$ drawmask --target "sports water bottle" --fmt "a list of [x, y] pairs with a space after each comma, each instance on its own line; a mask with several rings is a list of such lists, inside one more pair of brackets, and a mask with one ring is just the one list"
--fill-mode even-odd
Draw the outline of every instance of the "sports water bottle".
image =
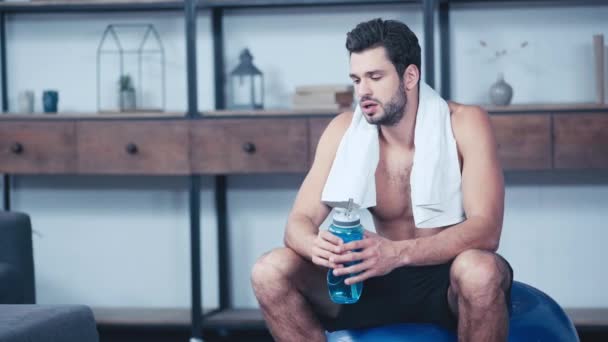
[[[364, 229], [360, 222], [359, 214], [346, 209], [336, 208], [332, 223], [329, 227], [328, 231], [341, 238], [345, 244], [351, 241], [359, 240], [363, 239], [363, 233]], [[334, 302], [340, 304], [350, 304], [359, 301], [363, 286], [362, 282], [347, 285], [343, 282], [348, 278], [357, 274], [349, 274], [337, 276], [333, 275], [333, 269], [329, 269], [327, 276], [327, 281], [330, 298]], [[359, 261], [345, 263], [343, 267], [347, 267], [359, 263]]]

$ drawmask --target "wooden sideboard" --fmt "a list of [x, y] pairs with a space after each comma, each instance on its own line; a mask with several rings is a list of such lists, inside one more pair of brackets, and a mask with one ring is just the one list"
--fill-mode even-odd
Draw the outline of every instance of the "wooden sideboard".
[[[103, 119], [69, 118], [46, 119], [7, 117], [0, 119], [0, 172], [12, 174], [134, 174], [159, 175], [273, 173], [302, 173], [308, 170], [312, 162], [318, 140], [332, 116], [326, 115], [308, 116], [236, 117], [137, 119]], [[544, 114], [533, 113], [490, 115], [497, 139], [499, 156], [505, 170], [596, 169], [608, 169], [608, 115], [603, 113], [574, 113]]]
[[[219, 312], [205, 313], [202, 321], [192, 320], [191, 309], [167, 309], [163, 310], [114, 308], [94, 310], [97, 321], [102, 326], [123, 325], [192, 324], [197, 332], [201, 323], [206, 328], [224, 329], [236, 326], [264, 327], [259, 310], [243, 310], [231, 308], [229, 297], [229, 258], [227, 254], [226, 184], [224, 175], [251, 173], [305, 173], [311, 165], [319, 138], [333, 115], [296, 115], [228, 116], [210, 115], [192, 119], [177, 115], [161, 117], [133, 117], [121, 118], [94, 116], [71, 117], [34, 115], [30, 116], [0, 115], [0, 173], [13, 174], [30, 174], [181, 175], [196, 179], [198, 174], [216, 175], [216, 214], [218, 218], [218, 244], [220, 271], [220, 304], [224, 297], [229, 298]], [[496, 113], [490, 117], [496, 134], [500, 159], [505, 170], [598, 169], [608, 169], [608, 110], [594, 113], [542, 113], [531, 111], [527, 113]], [[191, 196], [190, 214], [191, 231], [200, 231], [200, 216], [196, 196]], [[191, 248], [193, 269], [201, 269], [194, 261], [200, 253], [197, 235], [193, 235]], [[192, 271], [192, 293], [200, 293], [200, 274]], [[191, 194], [198, 189], [191, 184]], [[585, 325], [586, 321], [576, 322]]]
[[190, 120], [182, 118], [133, 120], [121, 119], [18, 119], [0, 119], [0, 172], [14, 174], [135, 174], [158, 175], [217, 174], [285, 172], [305, 172], [309, 166], [309, 122], [317, 119], [304, 117], [200, 119]]
[[553, 130], [554, 138], [554, 167], [561, 169], [608, 169], [608, 115], [597, 115], [586, 114], [584, 115], [554, 115], [554, 122]]
[[[581, 169], [608, 169], [608, 112], [604, 113], [570, 113], [552, 114], [540, 113], [495, 114], [490, 116], [497, 142], [497, 147], [502, 166], [505, 171], [526, 170]], [[311, 160], [314, 155], [316, 143], [330, 119], [326, 118], [316, 118], [309, 121], [309, 139]]]
[[492, 115], [491, 120], [496, 134], [500, 159], [505, 170], [539, 170], [562, 169], [608, 169], [608, 117], [607, 113], [562, 113], [558, 114], [534, 114]]

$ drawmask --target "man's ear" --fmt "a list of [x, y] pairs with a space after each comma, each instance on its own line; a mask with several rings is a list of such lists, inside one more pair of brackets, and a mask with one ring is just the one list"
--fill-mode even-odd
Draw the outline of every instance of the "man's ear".
[[418, 68], [413, 64], [410, 64], [405, 70], [403, 76], [403, 78], [406, 90], [411, 90], [417, 87], [420, 79], [420, 72]]

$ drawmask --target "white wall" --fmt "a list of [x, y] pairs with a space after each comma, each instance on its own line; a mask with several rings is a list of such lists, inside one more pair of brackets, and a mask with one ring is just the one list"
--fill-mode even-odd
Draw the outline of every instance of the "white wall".
[[[35, 234], [33, 238], [38, 302], [43, 303], [72, 303], [83, 302], [95, 306], [114, 306], [161, 307], [186, 306], [190, 299], [190, 273], [188, 195], [188, 179], [176, 177], [75, 177], [69, 176], [37, 177], [17, 176], [14, 182], [13, 209], [30, 213]], [[202, 237], [205, 272], [205, 303], [217, 304], [216, 265], [217, 258], [213, 248], [216, 237], [216, 222], [213, 209], [212, 180], [205, 177], [202, 188]]]
[[424, 44], [422, 38], [422, 13], [418, 6], [379, 5], [372, 7], [353, 6], [350, 10], [343, 7], [283, 9], [232, 10], [227, 12], [225, 21], [226, 53], [228, 71], [235, 67], [241, 50], [248, 46], [254, 57], [254, 63], [265, 72], [266, 82], [266, 103], [268, 107], [288, 107], [290, 103], [290, 95], [297, 84], [338, 83], [350, 83], [349, 75], [348, 54], [345, 48], [346, 33], [360, 22], [377, 17], [389, 19], [398, 19], [408, 23], [420, 39], [420, 43]]
[[[34, 236], [37, 289], [39, 303], [83, 303], [96, 306], [188, 307], [190, 298], [189, 260], [188, 183], [185, 177], [123, 177], [17, 176], [13, 186], [13, 207], [31, 214], [34, 227], [40, 234]], [[453, 93], [455, 100], [472, 103], [486, 103], [485, 92], [501, 69], [515, 89], [514, 103], [594, 101], [591, 55], [591, 33], [608, 33], [608, 7], [518, 8], [477, 9], [458, 7], [452, 13], [452, 47]], [[608, 307], [608, 294], [599, 289], [608, 279], [602, 260], [608, 256], [603, 244], [608, 238], [605, 209], [608, 205], [608, 176], [602, 172], [534, 173], [507, 174], [505, 227], [500, 252], [514, 264], [516, 279], [539, 286], [565, 306]], [[126, 14], [45, 14], [9, 16], [8, 26], [8, 67], [9, 95], [13, 110], [18, 92], [34, 88], [39, 99], [42, 89], [59, 88], [62, 111], [96, 111], [95, 52], [103, 30], [108, 23], [152, 22], [159, 31], [167, 52], [167, 110], [185, 111], [186, 105], [184, 22], [180, 14], [171, 12]], [[345, 33], [360, 21], [375, 17], [396, 18], [407, 22], [416, 34], [422, 34], [422, 16], [418, 6], [383, 6], [227, 11], [225, 22], [227, 71], [233, 68], [241, 48], [249, 47], [259, 68], [266, 73], [267, 107], [287, 107], [289, 94], [297, 84], [347, 82], [348, 61], [344, 48]], [[249, 270], [259, 254], [281, 244], [285, 219], [303, 175], [229, 176], [228, 203], [235, 305], [250, 307], [257, 305], [249, 286]], [[216, 231], [211, 177], [204, 177], [202, 197], [203, 281], [205, 306], [217, 305]], [[198, 22], [199, 104], [202, 109], [213, 109], [213, 75], [209, 12], [202, 11]], [[480, 39], [505, 47], [528, 39], [530, 46], [501, 66], [486, 62], [476, 42]], [[369, 217], [364, 222], [371, 227]]]
[[[498, 6], [479, 9], [475, 9], [465, 6], [456, 6], [452, 13], [452, 94], [454, 99], [468, 103], [489, 103], [487, 90], [496, 80], [498, 72], [504, 72], [506, 81], [514, 87], [513, 103], [563, 103], [596, 102], [593, 48], [592, 43], [592, 35], [602, 33], [608, 38], [608, 6], [567, 6], [550, 9], [545, 7], [526, 4], [523, 8], [516, 7]], [[492, 58], [493, 52], [500, 49], [508, 49], [508, 54], [499, 60]], [[519, 43], [526, 41], [530, 44], [525, 49], [518, 49]], [[482, 49], [479, 43], [480, 39], [488, 43], [488, 49]]]
[[525, 172], [507, 174], [506, 202], [502, 241], [499, 250], [512, 264], [515, 271], [515, 279], [526, 282], [538, 287], [554, 297], [561, 304], [568, 307], [606, 307], [608, 303], [608, 296], [604, 290], [608, 276], [604, 262], [608, 256], [604, 243], [608, 237], [606, 230], [608, 199], [608, 174], [604, 172], [579, 172], [539, 173]]

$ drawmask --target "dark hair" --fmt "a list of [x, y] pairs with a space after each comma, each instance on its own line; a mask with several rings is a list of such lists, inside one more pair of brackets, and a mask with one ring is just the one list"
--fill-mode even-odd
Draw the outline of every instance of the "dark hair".
[[351, 31], [347, 34], [346, 47], [350, 54], [354, 52], [360, 52], [367, 49], [382, 46], [386, 49], [387, 56], [396, 69], [400, 79], [402, 78], [405, 70], [410, 64], [415, 64], [421, 73], [421, 49], [417, 37], [409, 28], [406, 24], [395, 20], [383, 20], [378, 18], [369, 21], [360, 23]]

